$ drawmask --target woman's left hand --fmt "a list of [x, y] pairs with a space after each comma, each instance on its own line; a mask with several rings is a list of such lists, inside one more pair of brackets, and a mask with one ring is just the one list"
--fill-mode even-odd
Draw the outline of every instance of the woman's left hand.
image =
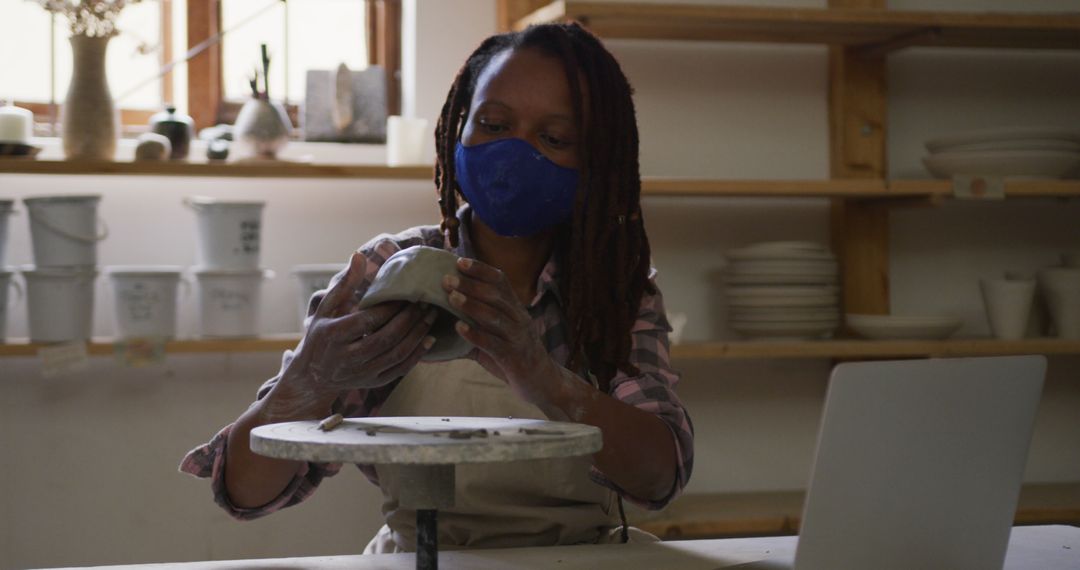
[[537, 405], [546, 403], [545, 383], [540, 380], [549, 369], [550, 359], [532, 324], [532, 318], [516, 296], [502, 271], [473, 259], [463, 258], [458, 260], [458, 275], [444, 275], [442, 286], [449, 295], [449, 302], [467, 316], [476, 326], [471, 326], [460, 320], [456, 325], [457, 333], [476, 346], [475, 358], [490, 373], [504, 380], [524, 400]]

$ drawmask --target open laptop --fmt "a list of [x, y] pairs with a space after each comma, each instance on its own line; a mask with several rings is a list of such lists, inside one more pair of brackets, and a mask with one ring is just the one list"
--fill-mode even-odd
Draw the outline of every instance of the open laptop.
[[[913, 570], [917, 569], [982, 570], [1003, 568], [1046, 368], [1045, 356], [1019, 356], [848, 363], [835, 366], [830, 381], [814, 464], [793, 566], [797, 570]], [[739, 565], [734, 568], [792, 568], [791, 557]]]

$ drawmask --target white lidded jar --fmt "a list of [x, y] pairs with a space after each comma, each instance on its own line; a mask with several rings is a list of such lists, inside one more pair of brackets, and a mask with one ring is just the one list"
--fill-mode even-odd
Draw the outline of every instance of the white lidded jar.
[[204, 337], [252, 337], [258, 335], [259, 313], [263, 281], [274, 276], [273, 271], [262, 269], [225, 269], [197, 268], [193, 271], [197, 281], [197, 294], [200, 318], [200, 334]]
[[260, 263], [262, 216], [266, 201], [247, 201], [225, 200], [199, 196], [184, 198], [183, 203], [196, 212], [198, 226], [199, 262], [202, 269], [237, 269], [258, 270]]
[[14, 279], [15, 268], [0, 266], [0, 342], [6, 341], [7, 335], [8, 308], [10, 298], [9, 293], [9, 289], [14, 288], [18, 294], [20, 301], [23, 293], [22, 290]]
[[31, 342], [54, 343], [89, 340], [91, 336], [94, 298], [94, 285], [98, 272], [95, 268], [75, 267], [43, 267], [25, 266], [20, 269], [27, 287], [29, 331]]
[[296, 277], [299, 287], [299, 318], [302, 325], [308, 314], [308, 305], [312, 296], [317, 292], [328, 288], [330, 282], [333, 276], [345, 269], [345, 264], [301, 264], [293, 267], [291, 272]]
[[6, 261], [6, 252], [8, 237], [9, 218], [13, 213], [13, 200], [0, 200], [0, 266], [3, 266]]
[[97, 263], [97, 244], [107, 237], [108, 230], [98, 218], [97, 211], [101, 195], [63, 195], [26, 198], [23, 201], [27, 209], [30, 226], [34, 265], [38, 267], [95, 267]]
[[110, 279], [114, 296], [114, 314], [117, 338], [125, 340], [134, 339], [148, 339], [169, 340], [177, 337], [178, 293], [182, 271], [181, 266], [110, 266], [105, 269]]

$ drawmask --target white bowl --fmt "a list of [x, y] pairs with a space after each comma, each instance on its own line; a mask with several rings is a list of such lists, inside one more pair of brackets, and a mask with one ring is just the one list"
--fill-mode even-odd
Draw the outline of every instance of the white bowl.
[[838, 282], [838, 275], [834, 272], [815, 275], [806, 273], [784, 274], [744, 273], [729, 275], [725, 278], [728, 285], [777, 286], [808, 285], [827, 286], [835, 286]]
[[870, 339], [879, 340], [905, 339], [909, 340], [920, 339], [944, 339], [949, 337], [959, 329], [962, 323], [958, 318], [947, 316], [909, 316], [856, 314], [848, 313], [845, 318], [849, 327], [860, 336]]
[[839, 299], [837, 295], [824, 295], [820, 296], [778, 297], [754, 297], [728, 298], [728, 306], [734, 309], [753, 308], [814, 308], [835, 307], [839, 305]]
[[790, 260], [797, 261], [835, 261], [837, 257], [821, 246], [817, 246], [813, 249], [809, 249], [809, 243], [805, 249], [778, 247], [771, 247], [762, 248], [753, 246], [746, 248], [737, 249], [728, 251], [724, 256], [730, 261]]
[[812, 322], [839, 321], [839, 307], [830, 308], [812, 308], [796, 309], [782, 308], [778, 311], [773, 308], [744, 308], [731, 311], [731, 320], [742, 323], [754, 322], [793, 323]]
[[820, 286], [809, 285], [805, 286], [731, 286], [725, 287], [725, 293], [729, 298], [746, 297], [791, 297], [806, 296], [839, 295], [839, 288], [835, 286]]
[[730, 264], [729, 269], [731, 273], [736, 275], [743, 274], [829, 274], [837, 272], [838, 268], [836, 261], [801, 261], [779, 260], [769, 260], [767, 261], [737, 261]]
[[826, 254], [830, 252], [825, 245], [819, 243], [807, 241], [774, 241], [772, 242], [763, 242], [755, 243], [745, 247], [733, 250], [729, 253], [734, 253], [737, 255], [743, 255], [747, 254], [754, 255], [782, 253], [787, 254]]
[[1005, 142], [1023, 140], [1054, 140], [1080, 143], [1080, 131], [1051, 127], [1008, 127], [1002, 128], [982, 129], [956, 133], [928, 140], [925, 145], [930, 152], [935, 153], [949, 151], [958, 147], [995, 142]]
[[945, 152], [929, 155], [923, 158], [923, 163], [929, 172], [939, 178], [950, 178], [957, 175], [969, 175], [1026, 178], [1060, 178], [1074, 170], [1080, 163], [1080, 153], [1073, 152], [1042, 150]]

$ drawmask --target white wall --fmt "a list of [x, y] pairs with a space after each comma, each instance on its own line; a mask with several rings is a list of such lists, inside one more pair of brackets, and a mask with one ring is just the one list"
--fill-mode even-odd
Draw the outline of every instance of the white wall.
[[[0, 568], [355, 553], [379, 525], [378, 494], [351, 468], [329, 481], [309, 503], [257, 522], [233, 523], [211, 502], [207, 483], [175, 473], [180, 456], [244, 410], [258, 385], [278, 368], [278, 354], [172, 355], [164, 366], [128, 369], [109, 358], [94, 358], [88, 371], [50, 381], [40, 377], [35, 359], [0, 359]], [[825, 58], [820, 48], [617, 41], [609, 44], [636, 88], [644, 174], [785, 179], [826, 178]], [[295, 331], [295, 290], [287, 269], [298, 263], [343, 261], [352, 249], [376, 233], [437, 220], [430, 184], [418, 182], [247, 180], [3, 176], [0, 180], [0, 199], [52, 193], [98, 192], [113, 234], [101, 248], [101, 263], [194, 263], [194, 216], [178, 204], [190, 193], [267, 199], [264, 262], [280, 274], [266, 286], [263, 332]], [[829, 363], [823, 360], [680, 363], [685, 375], [680, 390], [697, 426], [697, 465], [690, 491], [789, 489], [805, 485]], [[950, 129], [1017, 123], [1080, 124], [1080, 57], [1066, 54], [1010, 54], [919, 50], [895, 56], [890, 67], [890, 172], [898, 176], [924, 176], [918, 164], [922, 139]], [[897, 311], [957, 310], [966, 320], [965, 333], [986, 334], [974, 286], [976, 277], [1007, 267], [1049, 264], [1058, 250], [1080, 248], [1080, 208], [1074, 203], [952, 204], [943, 208], [896, 211], [892, 217], [893, 304]], [[715, 291], [724, 249], [763, 239], [827, 239], [827, 205], [815, 200], [680, 200], [647, 198], [644, 210], [669, 309], [693, 315], [686, 332], [689, 339], [726, 338]], [[486, 0], [420, 1], [415, 13], [420, 38], [414, 61], [416, 96], [405, 108], [433, 120], [454, 74], [469, 51], [493, 28], [493, 3]], [[1053, 358], [1027, 473], [1028, 481], [1080, 481], [1079, 357]], [[893, 8], [1075, 9], [1073, 2], [908, 2]], [[30, 261], [25, 215], [13, 219], [8, 255], [14, 264]], [[109, 334], [109, 290], [101, 280], [95, 331]], [[183, 304], [182, 334], [194, 332], [192, 299]], [[11, 334], [25, 336], [24, 312], [12, 310]]]

